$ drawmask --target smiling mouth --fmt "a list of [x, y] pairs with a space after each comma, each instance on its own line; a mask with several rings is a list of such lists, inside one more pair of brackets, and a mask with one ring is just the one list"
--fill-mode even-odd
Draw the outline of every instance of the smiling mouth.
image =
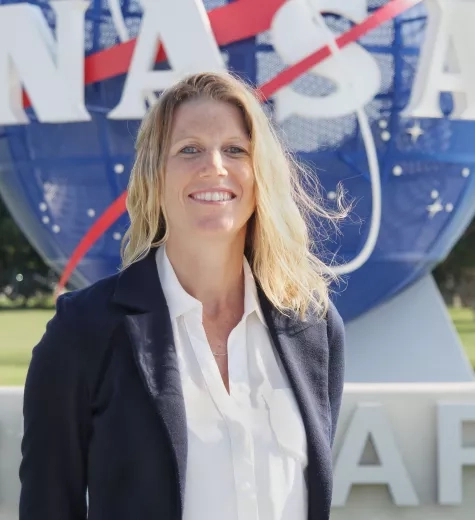
[[206, 203], [225, 203], [230, 202], [236, 197], [233, 193], [226, 191], [227, 192], [219, 191], [220, 192], [214, 191], [208, 192], [201, 192], [189, 195], [189, 198], [197, 202]]

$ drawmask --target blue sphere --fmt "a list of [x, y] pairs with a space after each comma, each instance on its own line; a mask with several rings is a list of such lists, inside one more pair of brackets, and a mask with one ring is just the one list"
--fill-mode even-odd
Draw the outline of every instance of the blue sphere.
[[[344, 276], [343, 283], [336, 287], [335, 301], [345, 320], [350, 320], [389, 299], [428, 272], [447, 255], [475, 213], [475, 121], [451, 120], [452, 99], [449, 94], [440, 96], [444, 117], [416, 120], [400, 114], [410, 98], [426, 27], [426, 15], [423, 5], [418, 5], [365, 36], [359, 43], [377, 62], [382, 78], [380, 90], [366, 105], [364, 110], [378, 158], [380, 190], [376, 190], [361, 125], [356, 113], [323, 119], [314, 119], [293, 115], [277, 123], [289, 147], [317, 176], [328, 207], [333, 208], [338, 184], [342, 184], [353, 204], [351, 215], [340, 227], [340, 235], [328, 228], [329, 239], [323, 243], [326, 258], [343, 265], [360, 258], [365, 249], [370, 249], [368, 257]], [[37, 250], [58, 273], [62, 272], [70, 256], [93, 223], [126, 188], [134, 156], [134, 142], [139, 121], [108, 120], [107, 113], [119, 103], [125, 79], [123, 75], [85, 86], [86, 106], [92, 118], [90, 122], [53, 124], [40, 124], [33, 109], [27, 109], [31, 124], [2, 127], [0, 134], [0, 192], [17, 223]], [[268, 35], [264, 34], [222, 47], [229, 68], [256, 85], [263, 84], [285, 68]], [[94, 244], [76, 270], [71, 281], [78, 288], [118, 270], [120, 241], [129, 223], [125, 214]], [[86, 51], [88, 55], [120, 43], [106, 1], [94, 0], [86, 13]], [[323, 96], [333, 92], [331, 81], [307, 72], [291, 86], [306, 96]], [[137, 0], [119, 3], [131, 37], [136, 37], [140, 26], [141, 8]], [[352, 24], [342, 16], [325, 14], [326, 23], [337, 32], [348, 30]], [[53, 29], [54, 17], [47, 1], [30, 0], [40, 8]], [[372, 213], [380, 202], [382, 210], [376, 235], [372, 237]], [[210, 10], [226, 4], [226, 0], [204, 0], [205, 7]], [[369, 13], [387, 2], [380, 0], [369, 0]], [[276, 113], [272, 98], [264, 107], [272, 118]], [[0, 0], [0, 7], [17, 1]], [[321, 241], [321, 230], [314, 236], [317, 243]]]

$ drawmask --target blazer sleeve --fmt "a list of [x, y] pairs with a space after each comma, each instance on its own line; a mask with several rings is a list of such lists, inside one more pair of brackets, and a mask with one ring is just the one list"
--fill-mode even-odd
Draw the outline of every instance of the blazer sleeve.
[[80, 338], [77, 314], [74, 309], [73, 298], [67, 294], [58, 299], [56, 313], [47, 326], [45, 334], [34, 349], [25, 384], [23, 409], [24, 423], [24, 432], [21, 445], [22, 459], [19, 472], [21, 484], [19, 511], [19, 520], [85, 520], [87, 516], [86, 493], [87, 482], [86, 469], [87, 446], [90, 428], [89, 398], [85, 376], [85, 361]]
[[327, 329], [329, 349], [329, 372], [328, 376], [329, 386], [328, 390], [329, 396], [332, 426], [331, 439], [332, 446], [335, 436], [342, 398], [344, 381], [345, 363], [345, 331], [343, 321], [335, 306], [331, 302], [327, 317]]

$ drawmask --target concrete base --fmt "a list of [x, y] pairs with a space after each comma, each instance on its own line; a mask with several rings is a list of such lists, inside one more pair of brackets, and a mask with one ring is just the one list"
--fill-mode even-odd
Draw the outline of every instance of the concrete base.
[[[334, 449], [334, 490], [331, 520], [466, 520], [473, 517], [475, 507], [475, 383], [445, 384], [346, 384]], [[0, 520], [17, 520], [20, 487], [18, 469], [21, 460], [20, 447], [22, 432], [22, 388], [0, 388]]]
[[454, 326], [447, 311], [446, 306], [432, 276], [426, 276], [394, 298], [347, 324], [347, 358], [346, 381], [351, 382], [464, 382], [475, 381], [474, 371], [466, 357]]
[[475, 392], [475, 383], [445, 384], [346, 384], [341, 414], [334, 447], [334, 488], [331, 520], [467, 520], [473, 516], [475, 508]]

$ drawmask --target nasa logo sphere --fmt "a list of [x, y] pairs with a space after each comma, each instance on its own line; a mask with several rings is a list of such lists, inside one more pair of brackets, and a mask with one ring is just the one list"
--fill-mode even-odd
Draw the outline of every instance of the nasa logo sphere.
[[[0, 88], [0, 192], [13, 216], [36, 249], [60, 274], [91, 228], [97, 234], [70, 279], [77, 288], [118, 271], [120, 243], [128, 222], [122, 207], [134, 153], [134, 140], [140, 119], [161, 90], [189, 72], [230, 69], [268, 93], [264, 106], [293, 152], [317, 175], [328, 207], [335, 206], [337, 187], [340, 182], [355, 205], [350, 218], [341, 225], [341, 233], [325, 243], [326, 259], [335, 259], [346, 283], [337, 289], [336, 303], [344, 318], [350, 320], [387, 300], [431, 270], [449, 252], [475, 213], [475, 58], [472, 29], [475, 18], [474, 3], [455, 0], [448, 6], [436, 0], [260, 0], [258, 10], [254, 0], [175, 0], [87, 1], [82, 0], [13, 2], [0, 0], [0, 55], [2, 84]], [[101, 220], [121, 206], [121, 210], [101, 230]]]

